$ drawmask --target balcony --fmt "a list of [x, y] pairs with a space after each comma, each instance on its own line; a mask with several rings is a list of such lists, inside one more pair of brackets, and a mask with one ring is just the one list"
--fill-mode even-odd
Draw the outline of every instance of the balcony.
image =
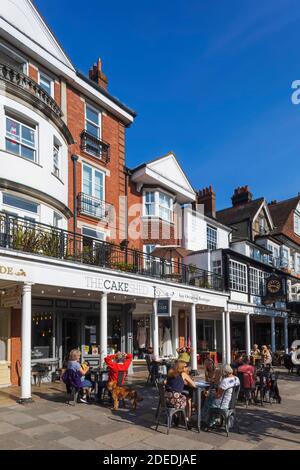
[[108, 144], [84, 130], [82, 131], [80, 136], [81, 138], [81, 150], [89, 154], [107, 164], [110, 160], [110, 148], [109, 144]]
[[92, 217], [98, 220], [109, 221], [109, 216], [113, 208], [113, 206], [95, 197], [88, 195], [84, 193], [79, 193], [77, 197], [78, 208], [78, 212], [82, 215], [86, 215], [87, 216]]
[[0, 248], [8, 249], [32, 254], [75, 262], [129, 273], [186, 285], [218, 291], [224, 291], [224, 285], [222, 276], [191, 266], [148, 255], [142, 252], [92, 238], [47, 225], [26, 220], [0, 211]]
[[54, 121], [54, 122], [65, 136], [67, 140], [68, 144], [73, 144], [74, 140], [68, 128], [62, 119], [63, 113], [61, 109], [54, 99], [36, 82], [31, 78], [23, 73], [15, 69], [9, 65], [0, 63], [0, 81], [4, 83], [4, 87], [15, 96], [24, 100], [36, 108], [42, 110], [48, 117]]

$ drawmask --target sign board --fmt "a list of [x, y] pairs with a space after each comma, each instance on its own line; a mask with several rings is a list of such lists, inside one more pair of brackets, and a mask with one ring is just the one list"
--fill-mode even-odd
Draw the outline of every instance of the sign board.
[[156, 310], [157, 316], [171, 317], [172, 315], [172, 303], [171, 298], [167, 297], [165, 298], [160, 298], [156, 299]]

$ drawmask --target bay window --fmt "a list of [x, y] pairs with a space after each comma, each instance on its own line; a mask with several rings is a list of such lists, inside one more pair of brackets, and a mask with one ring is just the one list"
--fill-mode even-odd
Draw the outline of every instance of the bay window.
[[6, 114], [6, 136], [5, 140], [6, 144], [6, 150], [14, 154], [22, 157], [34, 162], [36, 162], [37, 158], [37, 130], [35, 125], [29, 123], [24, 121], [19, 118], [16, 118], [9, 114]]
[[169, 222], [173, 222], [173, 200], [172, 196], [160, 191], [156, 190], [150, 191], [144, 191], [144, 216], [151, 216], [158, 217], [165, 221]]
[[8, 193], [3, 193], [2, 198], [2, 207], [4, 211], [12, 215], [18, 216], [30, 221], [37, 221], [39, 214], [39, 204], [21, 197]]

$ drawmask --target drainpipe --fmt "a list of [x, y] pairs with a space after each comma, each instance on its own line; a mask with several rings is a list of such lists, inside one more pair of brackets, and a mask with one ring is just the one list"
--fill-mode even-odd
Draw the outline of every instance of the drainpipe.
[[76, 235], [77, 223], [77, 193], [76, 189], [77, 183], [77, 166], [78, 156], [73, 154], [71, 158], [73, 162], [73, 222], [74, 242], [74, 256], [76, 259], [77, 251]]

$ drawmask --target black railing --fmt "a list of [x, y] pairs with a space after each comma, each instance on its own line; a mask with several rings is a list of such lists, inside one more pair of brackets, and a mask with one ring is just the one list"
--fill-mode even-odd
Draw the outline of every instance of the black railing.
[[92, 155], [97, 158], [106, 163], [110, 161], [110, 148], [109, 144], [108, 144], [84, 130], [82, 131], [80, 136], [81, 138], [81, 150]]
[[0, 80], [8, 82], [31, 93], [53, 111], [57, 117], [61, 118], [63, 115], [62, 110], [53, 98], [36, 82], [31, 78], [23, 73], [15, 69], [7, 64], [0, 64]]
[[131, 249], [85, 236], [47, 225], [26, 220], [0, 211], [0, 247], [32, 253], [37, 255], [78, 262], [89, 265], [97, 266], [136, 274], [197, 287], [221, 291], [225, 290], [222, 276], [197, 268], [193, 265], [189, 265], [152, 256], [135, 249]]
[[88, 195], [84, 193], [79, 193], [77, 197], [78, 207], [78, 211], [80, 214], [89, 216], [95, 218], [99, 220], [103, 220], [108, 221], [110, 213], [113, 208], [113, 206], [95, 197]]

